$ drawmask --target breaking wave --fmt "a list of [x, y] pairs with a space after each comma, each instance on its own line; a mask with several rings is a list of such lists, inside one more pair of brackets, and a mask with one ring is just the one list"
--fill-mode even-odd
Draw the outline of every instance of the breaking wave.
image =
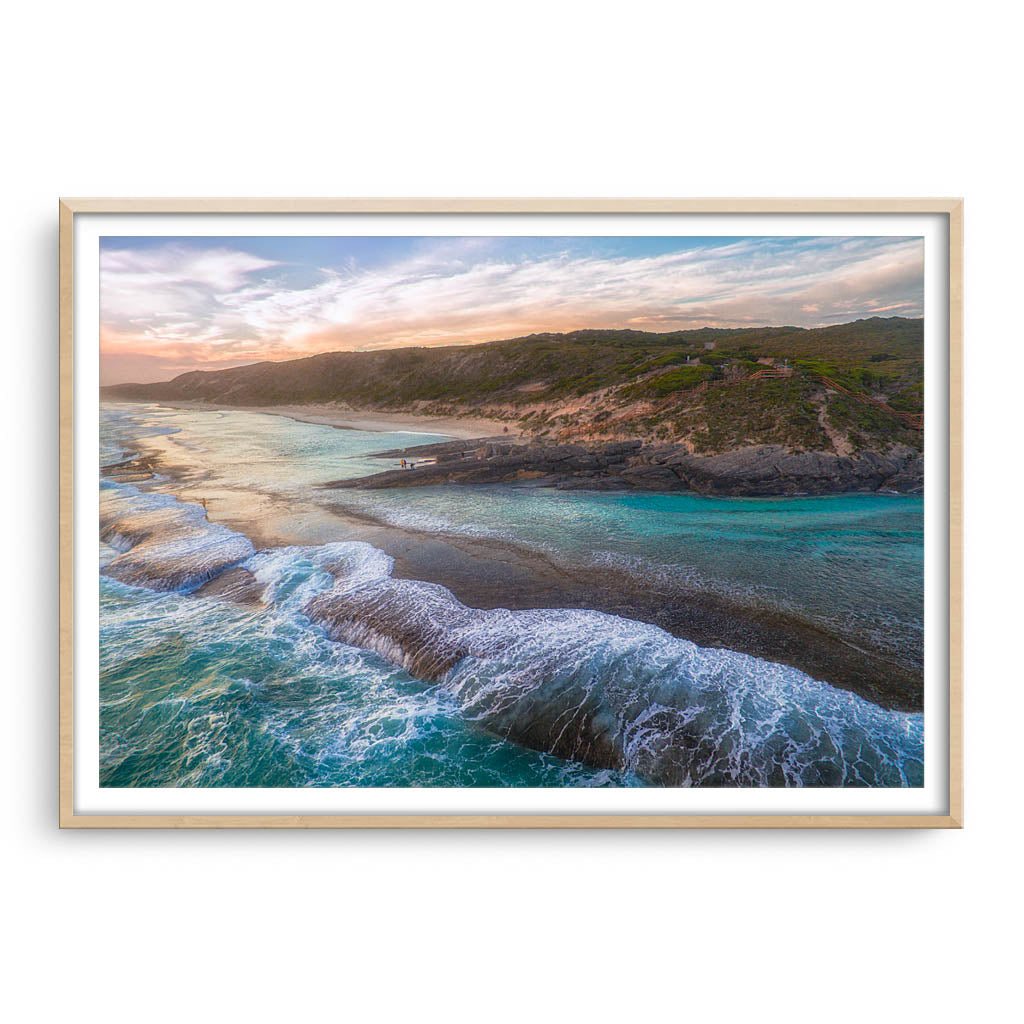
[[653, 785], [676, 786], [916, 786], [923, 784], [923, 716], [888, 711], [791, 668], [728, 650], [702, 648], [644, 623], [585, 609], [483, 610], [465, 606], [441, 585], [392, 578], [393, 559], [367, 543], [353, 542], [254, 551], [248, 539], [207, 520], [202, 508], [123, 484], [107, 482], [101, 491], [101, 538], [117, 552], [103, 567], [104, 574], [127, 584], [158, 591], [186, 593], [243, 571], [261, 602], [339, 643], [372, 651], [447, 694], [465, 719], [517, 744], [598, 769], [633, 774]]
[[181, 502], [171, 496], [141, 492], [127, 484], [103, 483], [100, 496], [100, 540], [121, 553], [104, 567], [105, 574], [124, 582], [156, 590], [187, 591], [194, 590], [250, 557], [255, 549], [248, 539], [218, 524], [209, 523], [202, 507]]
[[727, 650], [702, 648], [643, 623], [588, 610], [485, 611], [464, 606], [444, 586], [391, 578], [389, 560], [368, 545], [352, 545], [331, 564], [336, 586], [310, 600], [304, 611], [334, 639], [373, 650], [422, 679], [440, 683], [457, 698], [464, 715], [515, 742], [593, 766], [633, 772], [653, 784], [679, 786], [909, 786], [923, 782], [923, 725], [921, 716], [888, 711], [791, 668]]

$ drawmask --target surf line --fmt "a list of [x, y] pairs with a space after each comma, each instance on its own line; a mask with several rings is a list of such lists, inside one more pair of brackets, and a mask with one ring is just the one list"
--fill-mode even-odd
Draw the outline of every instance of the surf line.
[[274, 576], [269, 566], [296, 559], [312, 560], [323, 572], [325, 584], [300, 611], [334, 640], [373, 651], [428, 683], [441, 685], [456, 697], [465, 717], [488, 731], [528, 747], [597, 767], [630, 771], [651, 784], [670, 786], [917, 786], [923, 771], [922, 716], [888, 711], [791, 668], [729, 650], [703, 648], [644, 623], [596, 611], [568, 609], [486, 610], [467, 607], [442, 585], [392, 578], [394, 560], [368, 543], [354, 541], [256, 552], [248, 539], [207, 519], [202, 509], [167, 495], [144, 493], [127, 483], [105, 485], [101, 503], [101, 537], [120, 552], [102, 571], [122, 582], [155, 590], [195, 591], [232, 568], [251, 573], [265, 593]]

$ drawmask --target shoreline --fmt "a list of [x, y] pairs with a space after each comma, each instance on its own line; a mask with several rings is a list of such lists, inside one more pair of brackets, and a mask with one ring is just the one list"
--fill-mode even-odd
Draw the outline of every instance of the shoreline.
[[501, 435], [512, 441], [521, 437], [522, 433], [516, 424], [481, 417], [429, 416], [403, 412], [370, 412], [322, 404], [259, 406], [240, 406], [194, 401], [171, 401], [161, 400], [149, 403], [184, 410], [229, 412], [236, 411], [281, 416], [300, 422], [366, 432], [435, 434], [465, 440]]
[[391, 468], [366, 476], [328, 481], [321, 486], [332, 489], [368, 489], [460, 484], [465, 485], [524, 482], [570, 490], [641, 490], [670, 493], [689, 492], [710, 496], [749, 497], [803, 496], [863, 492], [921, 493], [923, 489], [923, 460], [910, 449], [894, 450], [885, 457], [868, 451], [852, 457], [818, 452], [792, 452], [779, 445], [751, 445], [718, 455], [699, 455], [671, 444], [654, 444], [636, 440], [583, 444], [509, 440], [501, 437], [418, 445], [376, 453], [376, 458], [413, 458], [433, 456], [415, 475]]
[[196, 401], [160, 401], [151, 403], [174, 409], [221, 412], [236, 411], [278, 416], [305, 423], [374, 433], [425, 434], [446, 437], [449, 441], [405, 444], [375, 455], [394, 458], [432, 456], [415, 474], [388, 469], [365, 477], [322, 481], [325, 488], [376, 488], [532, 481], [561, 489], [604, 490], [638, 490], [669, 493], [687, 492], [710, 496], [745, 497], [801, 496], [865, 492], [924, 493], [923, 455], [904, 445], [883, 454], [867, 450], [848, 457], [826, 452], [792, 450], [780, 444], [753, 444], [715, 454], [696, 454], [684, 446], [634, 438], [616, 441], [562, 442], [531, 440], [517, 425], [483, 417], [429, 416], [405, 412], [370, 413], [330, 404], [239, 406]]
[[[849, 637], [782, 609], [753, 606], [724, 594], [660, 580], [653, 581], [619, 569], [559, 563], [542, 552], [512, 542], [453, 534], [423, 532], [389, 524], [370, 515], [311, 502], [299, 503], [264, 494], [215, 492], [208, 517], [243, 535], [258, 549], [324, 543], [330, 540], [365, 541], [394, 559], [394, 577], [442, 585], [466, 606], [483, 609], [585, 608], [651, 624], [701, 647], [729, 649], [795, 668], [818, 680], [855, 693], [884, 708], [903, 711], [922, 710], [923, 681], [920, 667], [896, 661], [889, 651], [863, 649], [857, 637]], [[197, 500], [189, 491], [211, 493], [197, 480], [189, 479], [190, 464], [169, 462], [158, 455], [143, 455], [147, 471], [165, 474], [172, 486], [156, 488], [186, 501]], [[343, 527], [339, 535], [330, 524]]]

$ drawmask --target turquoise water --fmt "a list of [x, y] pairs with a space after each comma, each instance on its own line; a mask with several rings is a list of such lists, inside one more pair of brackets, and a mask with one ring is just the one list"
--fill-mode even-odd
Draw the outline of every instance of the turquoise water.
[[[283, 600], [268, 611], [180, 593], [158, 593], [101, 576], [101, 784], [107, 786], [537, 786], [637, 784], [624, 773], [598, 771], [494, 738], [465, 720], [444, 688], [427, 686], [375, 654], [329, 641], [301, 620], [296, 603], [317, 584], [313, 567], [298, 560], [279, 581]], [[103, 544], [100, 561], [110, 561], [117, 552]]]
[[511, 486], [463, 488], [443, 487], [417, 489], [413, 500], [405, 490], [343, 491], [334, 503], [367, 512], [396, 525], [425, 530], [516, 541], [533, 550], [543, 550], [564, 562], [603, 565], [634, 573], [647, 583], [722, 593], [749, 604], [790, 610], [809, 620], [862, 636], [877, 646], [920, 664], [923, 612], [923, 501], [917, 496], [858, 494], [820, 497], [772, 499], [714, 498], [685, 494], [574, 492]]
[[[650, 581], [727, 593], [735, 599], [774, 606], [863, 635], [905, 662], [920, 663], [923, 502], [915, 497], [875, 495], [796, 499], [712, 499], [688, 495], [578, 492], [507, 486], [366, 492], [318, 490], [317, 484], [383, 469], [368, 453], [440, 439], [435, 436], [338, 430], [254, 413], [182, 411], [140, 406], [105, 406], [102, 411], [101, 465], [148, 446], [189, 467], [186, 473], [137, 485], [101, 483], [108, 523], [101, 581], [101, 782], [105, 785], [345, 786], [350, 785], [530, 786], [676, 784], [731, 785], [915, 785], [921, 781], [922, 716], [890, 712], [789, 668], [727, 651], [706, 651], [652, 627], [593, 612], [481, 613], [463, 607], [444, 589], [392, 579], [383, 554], [353, 541], [350, 527], [330, 509], [355, 512], [417, 530], [493, 537], [548, 553], [556, 562], [610, 565]], [[264, 603], [246, 604], [190, 592], [226, 564], [240, 564], [256, 577]], [[248, 517], [286, 531], [296, 543], [268, 551], [243, 550], [230, 523]], [[422, 671], [423, 649], [459, 654], [440, 675]], [[560, 757], [574, 729], [586, 738], [588, 755]], [[207, 497], [211, 518], [229, 524], [213, 531], [195, 501]]]

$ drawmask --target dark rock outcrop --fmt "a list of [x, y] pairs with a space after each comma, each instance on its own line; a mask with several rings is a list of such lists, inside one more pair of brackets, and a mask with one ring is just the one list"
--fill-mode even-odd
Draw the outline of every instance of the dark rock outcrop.
[[862, 491], [895, 490], [911, 493], [923, 490], [923, 465], [920, 456], [910, 449], [896, 449], [885, 455], [869, 452], [846, 456], [817, 452], [790, 452], [779, 446], [766, 445], [751, 447], [713, 456], [699, 456], [683, 453], [669, 457], [666, 463], [688, 488], [701, 493], [743, 496], [840, 493]]
[[825, 452], [794, 451], [779, 445], [752, 446], [716, 455], [697, 455], [674, 445], [645, 445], [638, 441], [590, 444], [531, 444], [484, 439], [476, 441], [457, 441], [380, 453], [381, 458], [406, 458], [415, 468], [390, 470], [367, 477], [329, 482], [323, 486], [334, 488], [382, 488], [452, 484], [523, 482], [566, 489], [682, 491], [728, 496], [771, 496], [883, 491], [923, 492], [923, 459], [919, 451], [900, 445], [884, 454], [868, 451], [847, 457]]

